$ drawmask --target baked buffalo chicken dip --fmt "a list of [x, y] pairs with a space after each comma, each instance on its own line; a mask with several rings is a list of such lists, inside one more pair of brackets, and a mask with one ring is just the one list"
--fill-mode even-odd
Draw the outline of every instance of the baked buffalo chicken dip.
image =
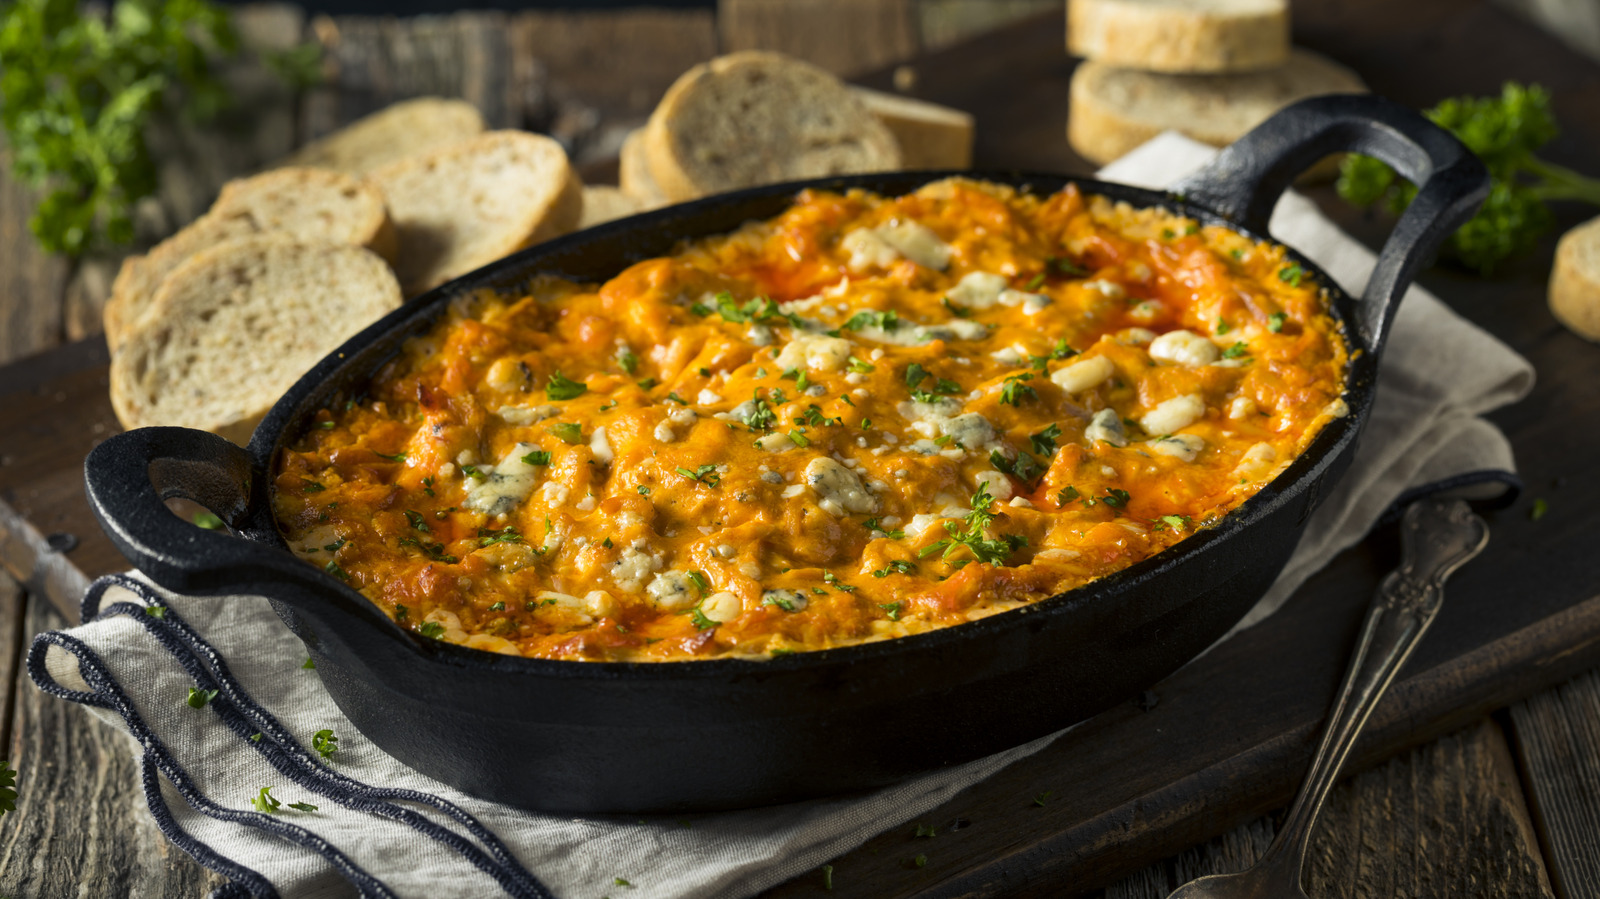
[[358, 398], [326, 411], [275, 461], [274, 510], [288, 545], [421, 636], [495, 652], [556, 659], [658, 661], [725, 656], [761, 658], [919, 633], [1030, 604], [1132, 565], [1218, 521], [1289, 464], [1328, 421], [1341, 415], [1346, 351], [1321, 289], [1282, 249], [1160, 210], [1139, 210], [1070, 188], [1046, 197], [954, 179], [899, 198], [805, 191], [784, 214], [634, 265], [600, 286], [543, 279], [522, 296], [461, 299], [430, 333], [411, 340]]

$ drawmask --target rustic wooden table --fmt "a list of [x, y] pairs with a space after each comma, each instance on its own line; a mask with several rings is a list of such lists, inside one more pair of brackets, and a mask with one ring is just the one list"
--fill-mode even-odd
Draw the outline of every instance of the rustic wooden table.
[[[1463, 313], [1534, 360], [1542, 382], [1532, 398], [1494, 417], [1511, 437], [1530, 490], [1520, 507], [1494, 516], [1492, 549], [1452, 587], [1444, 615], [1379, 712], [1354, 761], [1363, 770], [1336, 789], [1313, 845], [1306, 887], [1312, 896], [1600, 896], [1600, 569], [1591, 551], [1600, 505], [1592, 448], [1600, 437], [1600, 350], [1560, 330], [1542, 305], [1551, 245], [1493, 283], [1436, 268], [1423, 281]], [[713, 10], [477, 13], [396, 21], [365, 18], [308, 19], [293, 6], [241, 6], [239, 24], [253, 47], [272, 50], [315, 39], [326, 47], [325, 83], [295, 95], [245, 58], [229, 74], [242, 103], [215, 130], [162, 132], [163, 194], [140, 214], [141, 237], [151, 241], [203, 211], [221, 182], [394, 99], [428, 93], [468, 97], [495, 127], [528, 127], [559, 135], [594, 182], [614, 176], [616, 147], [682, 69], [721, 50], [760, 46], [794, 52], [876, 87], [899, 86], [978, 115], [978, 165], [1088, 173], [1064, 144], [1065, 88], [1073, 63], [1063, 53], [1060, 5], [1052, 0], [727, 0]], [[1297, 786], [1371, 588], [1393, 560], [1394, 533], [1381, 530], [1317, 577], [1277, 616], [1155, 688], [1145, 701], [1112, 711], [928, 816], [940, 835], [922, 840], [899, 828], [834, 861], [834, 893], [854, 896], [991, 895], [1158, 897], [1193, 875], [1242, 867], [1267, 845], [1279, 810]], [[77, 471], [84, 450], [115, 426], [105, 399], [103, 344], [94, 337], [116, 258], [68, 262], [39, 254], [25, 230], [31, 194], [0, 176], [0, 361], [21, 360], [0, 370], [0, 560], [16, 578], [0, 573], [0, 741], [21, 773], [18, 809], [0, 820], [0, 894], [24, 896], [199, 896], [219, 881], [163, 841], [143, 811], [129, 746], [77, 707], [43, 698], [19, 672], [32, 634], [65, 624], [84, 578], [117, 568], [120, 561], [86, 518]], [[1593, 169], [1584, 151], [1600, 143], [1600, 68], [1504, 10], [1471, 0], [1304, 0], [1295, 6], [1297, 40], [1355, 67], [1375, 90], [1420, 108], [1448, 94], [1493, 92], [1508, 77], [1550, 86], [1569, 133], [1551, 149], [1555, 161]], [[1387, 223], [1340, 206], [1324, 189], [1313, 193], [1342, 225], [1371, 245], [1381, 240]], [[821, 876], [807, 875], [772, 891], [781, 896], [822, 893]], [[1526, 514], [1532, 497], [1548, 499], [1550, 514], [1536, 523]], [[1037, 12], [1033, 18], [957, 43], [1005, 19]]]

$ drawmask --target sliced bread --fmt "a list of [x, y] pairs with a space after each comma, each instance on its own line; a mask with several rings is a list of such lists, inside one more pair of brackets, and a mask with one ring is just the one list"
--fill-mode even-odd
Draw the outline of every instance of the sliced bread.
[[639, 128], [628, 133], [621, 146], [619, 162], [619, 188], [640, 204], [641, 209], [651, 209], [666, 205], [670, 202], [654, 179], [650, 172], [644, 141], [644, 128]]
[[971, 166], [974, 131], [974, 117], [969, 113], [921, 100], [859, 87], [850, 87], [851, 91], [876, 118], [893, 134], [900, 149], [902, 169], [965, 169]]
[[1595, 218], [1568, 231], [1558, 242], [1549, 288], [1549, 306], [1555, 317], [1576, 334], [1593, 341], [1600, 341], [1600, 218]]
[[1071, 81], [1067, 137], [1074, 150], [1095, 164], [1107, 164], [1165, 130], [1176, 130], [1192, 138], [1218, 147], [1231, 143], [1282, 107], [1301, 99], [1318, 94], [1364, 92], [1366, 87], [1353, 72], [1313, 52], [1295, 49], [1288, 64], [1276, 69], [1245, 75], [1165, 75], [1115, 67], [1092, 61], [1080, 64]]
[[1229, 73], [1260, 70], [1284, 65], [1290, 58], [1289, 0], [1068, 0], [1068, 52], [1105, 64], [1155, 72], [1176, 73]]
[[112, 287], [112, 293], [104, 312], [104, 324], [108, 342], [114, 351], [139, 326], [162, 282], [172, 270], [201, 250], [234, 239], [267, 232], [285, 232], [303, 240], [354, 244], [367, 247], [388, 260], [396, 253], [396, 234], [380, 191], [365, 179], [332, 170], [308, 168], [282, 168], [227, 183], [209, 212], [152, 249], [148, 255], [126, 258]]
[[157, 425], [175, 425], [209, 430], [242, 444], [271, 405], [309, 368], [353, 334], [402, 303], [399, 286], [386, 262], [371, 251], [350, 244], [304, 242], [285, 233], [250, 236], [202, 250], [170, 273], [155, 297], [149, 322], [129, 337], [113, 358], [110, 374], [111, 399], [118, 419], [127, 428]]
[[579, 229], [587, 228], [597, 224], [632, 215], [643, 210], [638, 202], [632, 197], [617, 187], [609, 186], [585, 186], [582, 191], [583, 201], [582, 216], [578, 225]]
[[401, 159], [474, 137], [485, 130], [485, 123], [478, 109], [467, 101], [434, 97], [421, 97], [393, 104], [304, 146], [283, 161], [285, 165], [322, 167], [358, 174], [365, 174]]
[[582, 184], [560, 144], [548, 137], [520, 131], [497, 131], [400, 161], [370, 174], [384, 195], [398, 231], [400, 248], [395, 268], [406, 296], [413, 296], [527, 246], [574, 230], [582, 215]]
[[723, 56], [690, 69], [671, 86], [652, 115], [644, 136], [649, 172], [669, 200], [676, 201], [763, 184], [846, 173], [896, 169], [900, 164], [900, 151], [894, 137], [838, 79], [815, 66], [772, 52], [748, 51]]

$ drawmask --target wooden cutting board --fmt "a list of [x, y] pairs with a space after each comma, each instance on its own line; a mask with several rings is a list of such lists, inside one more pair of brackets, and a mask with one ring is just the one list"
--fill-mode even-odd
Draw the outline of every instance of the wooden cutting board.
[[[838, 861], [835, 895], [1068, 895], [1091, 889], [1288, 801], [1302, 774], [1371, 591], [1395, 560], [1395, 534], [1382, 529], [1315, 577], [1281, 612], [1130, 702], [1089, 722], [1042, 752], [961, 795], [933, 816], [942, 833], [935, 845], [888, 832]], [[1600, 471], [1593, 463], [1600, 433], [1600, 350], [1564, 332], [1544, 310], [1544, 262], [1536, 260], [1493, 282], [1435, 268], [1423, 281], [1462, 313], [1534, 360], [1541, 381], [1530, 399], [1493, 417], [1512, 440], [1529, 493], [1518, 507], [1491, 516], [1491, 547], [1453, 582], [1438, 623], [1376, 714], [1353, 762], [1366, 766], [1600, 664], [1600, 565], [1592, 546], [1600, 525]], [[85, 579], [125, 565], [91, 520], [82, 491], [81, 459], [92, 445], [117, 428], [107, 400], [105, 346], [92, 339], [0, 368], [0, 562], [74, 618]], [[1357, 68], [1375, 90], [1419, 107], [1451, 93], [1493, 91], [1507, 72], [1555, 89], [1569, 133], [1551, 154], [1554, 161], [1582, 166], [1585, 148], [1600, 144], [1600, 97], [1591, 66], [1534, 32], [1459, 20], [1441, 37], [1435, 20], [1393, 10], [1383, 34], [1353, 29], [1332, 13], [1296, 23], [1299, 39]], [[1066, 84], [1073, 63], [1062, 54], [1058, 16], [1039, 19], [919, 61], [914, 65], [918, 95], [977, 113], [980, 166], [1087, 171], [1082, 161], [1063, 154]], [[1317, 196], [1340, 223], [1370, 244], [1381, 241], [1387, 222], [1343, 208], [1323, 190]], [[776, 896], [821, 892], [820, 878], [802, 878], [775, 890]], [[1527, 513], [1534, 496], [1549, 501], [1549, 514], [1534, 522]], [[1489, 72], [1474, 62], [1488, 56], [1514, 61]], [[889, 87], [891, 74], [865, 79], [872, 86]], [[930, 856], [925, 868], [908, 865], [919, 852]]]

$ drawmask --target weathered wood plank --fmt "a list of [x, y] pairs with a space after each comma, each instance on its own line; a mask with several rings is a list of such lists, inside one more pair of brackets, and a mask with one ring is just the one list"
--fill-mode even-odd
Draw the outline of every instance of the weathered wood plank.
[[[94, 719], [80, 707], [46, 696], [19, 672], [10, 760], [19, 773], [17, 809], [0, 819], [0, 893], [12, 896], [62, 897], [83, 895], [197, 898], [225, 882], [167, 844], [145, 809], [132, 745], [125, 736]], [[64, 626], [64, 620], [45, 602], [29, 602], [24, 627], [27, 635]]]
[[15, 705], [20, 653], [23, 647], [26, 594], [19, 583], [5, 572], [0, 570], [0, 679], [0, 731], [0, 747], [9, 747], [12, 733], [13, 715]]
[[1530, 793], [1529, 798], [1544, 843], [1552, 881], [1562, 899], [1593, 899], [1600, 896], [1600, 798], [1600, 671], [1590, 671], [1560, 686], [1511, 706], [1514, 741]]
[[12, 178], [10, 157], [0, 136], [0, 364], [55, 346], [61, 341], [63, 330], [61, 300], [69, 266], [63, 259], [44, 253], [26, 224], [37, 204], [35, 191]]
[[849, 76], [913, 57], [920, 50], [919, 25], [914, 0], [719, 0], [718, 20], [724, 52], [757, 49], [778, 51], [803, 59], [841, 76]]
[[1061, 6], [1061, 0], [918, 0], [916, 9], [920, 42], [923, 50], [940, 49], [989, 31]]
[[[1308, 851], [1304, 885], [1309, 895], [1324, 899], [1351, 897], [1553, 897], [1504, 734], [1492, 720], [1486, 719], [1339, 784], [1330, 795]], [[1262, 817], [1107, 887], [1105, 899], [1162, 899], [1175, 887], [1203, 875], [1240, 871], [1259, 859], [1275, 833], [1273, 817]]]
[[[511, 40], [517, 62], [541, 67], [548, 82], [547, 94], [540, 103], [530, 104], [530, 126], [547, 131], [564, 143], [579, 166], [616, 158], [625, 133], [643, 123], [669, 85], [688, 68], [717, 54], [716, 24], [711, 10], [677, 10], [642, 8], [621, 10], [569, 11], [528, 11], [513, 18]], [[533, 117], [536, 113], [546, 115], [543, 123]]]

